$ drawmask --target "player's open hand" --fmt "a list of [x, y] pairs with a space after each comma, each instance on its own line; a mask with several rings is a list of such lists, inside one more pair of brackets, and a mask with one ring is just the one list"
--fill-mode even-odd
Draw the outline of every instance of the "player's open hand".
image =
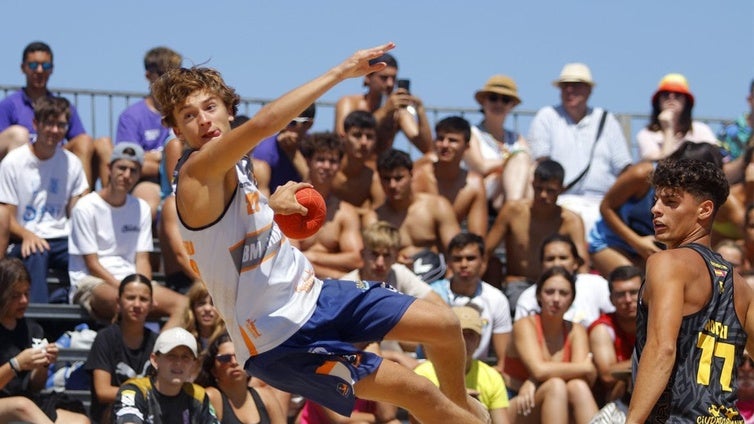
[[382, 70], [387, 65], [382, 62], [370, 65], [369, 61], [379, 57], [395, 47], [393, 41], [385, 44], [371, 48], [358, 51], [338, 66], [338, 70], [344, 79], [358, 77]]

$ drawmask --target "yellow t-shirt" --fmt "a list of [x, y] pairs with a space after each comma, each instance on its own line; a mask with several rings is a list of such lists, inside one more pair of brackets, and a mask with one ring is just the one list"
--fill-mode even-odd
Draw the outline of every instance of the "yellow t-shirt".
[[[488, 365], [478, 360], [474, 360], [470, 369], [465, 378], [465, 382], [466, 388], [474, 390], [479, 393], [479, 401], [486, 406], [488, 410], [507, 408], [509, 404], [506, 387], [500, 373]], [[431, 362], [425, 361], [414, 369], [415, 373], [426, 377], [436, 385], [439, 386], [435, 370]]]

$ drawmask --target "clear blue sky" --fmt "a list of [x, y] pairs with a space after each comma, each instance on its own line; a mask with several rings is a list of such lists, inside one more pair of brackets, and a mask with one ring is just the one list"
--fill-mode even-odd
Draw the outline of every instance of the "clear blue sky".
[[[558, 91], [550, 85], [565, 62], [582, 61], [590, 66], [597, 84], [590, 102], [616, 112], [649, 113], [649, 99], [662, 75], [672, 71], [685, 74], [696, 97], [695, 116], [734, 118], [746, 109], [745, 97], [754, 72], [754, 3], [750, 0], [713, 1], [611, 0], [577, 1], [502, 0], [442, 1], [257, 1], [156, 1], [134, 0], [121, 2], [78, 0], [68, 2], [43, 0], [3, 2], [0, 84], [23, 84], [19, 67], [21, 50], [29, 41], [42, 40], [53, 46], [56, 67], [49, 86], [53, 87], [146, 91], [142, 60], [145, 51], [157, 45], [167, 45], [183, 54], [187, 63], [205, 63], [220, 70], [243, 97], [274, 97], [328, 69], [357, 49], [392, 40], [400, 66], [399, 75], [412, 79], [412, 89], [427, 105], [475, 107], [473, 94], [491, 74], [505, 73], [516, 79], [523, 102], [519, 109], [533, 110], [558, 101]], [[333, 102], [342, 95], [361, 91], [361, 81], [349, 80], [322, 97]], [[324, 110], [314, 129], [331, 129], [332, 114]]]

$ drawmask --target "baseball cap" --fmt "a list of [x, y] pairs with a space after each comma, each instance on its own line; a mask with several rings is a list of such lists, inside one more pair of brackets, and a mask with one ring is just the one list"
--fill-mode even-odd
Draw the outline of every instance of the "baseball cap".
[[482, 333], [482, 319], [480, 314], [475, 308], [468, 306], [458, 306], [451, 308], [460, 321], [462, 330], [467, 329], [471, 330], [481, 335]]
[[564, 66], [558, 79], [553, 81], [553, 85], [557, 87], [562, 83], [571, 82], [578, 82], [585, 83], [591, 86], [595, 86], [590, 70], [587, 65], [580, 63], [569, 63]]
[[110, 159], [110, 163], [121, 159], [125, 159], [137, 162], [140, 166], [143, 165], [144, 159], [144, 150], [140, 145], [132, 142], [120, 142], [115, 145]]
[[156, 353], [166, 354], [175, 348], [181, 346], [186, 346], [191, 350], [195, 357], [197, 357], [197, 343], [195, 337], [185, 329], [178, 327], [174, 327], [160, 333], [154, 345], [153, 352]]

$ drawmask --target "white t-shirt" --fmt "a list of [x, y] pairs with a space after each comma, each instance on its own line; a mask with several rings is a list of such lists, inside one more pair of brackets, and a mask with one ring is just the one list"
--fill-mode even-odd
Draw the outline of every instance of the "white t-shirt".
[[[385, 282], [389, 284], [394, 288], [400, 292], [418, 298], [424, 298], [433, 289], [425, 282], [404, 265], [396, 263], [392, 265]], [[340, 277], [341, 280], [356, 281], [361, 280], [360, 274], [358, 268]]]
[[450, 290], [450, 280], [442, 279], [431, 283], [432, 289], [439, 294], [442, 299], [451, 306], [464, 306], [472, 304], [480, 310], [483, 324], [481, 341], [479, 346], [473, 355], [475, 359], [482, 359], [487, 358], [491, 342], [492, 334], [509, 333], [513, 330], [509, 303], [507, 298], [500, 290], [485, 282], [481, 281], [473, 297], [458, 295]]
[[136, 252], [149, 252], [153, 251], [152, 224], [150, 207], [144, 200], [128, 195], [124, 206], [115, 207], [106, 202], [98, 193], [94, 192], [82, 197], [73, 209], [71, 219], [71, 234], [69, 238], [69, 274], [72, 288], [71, 299], [79, 281], [90, 274], [82, 255], [97, 254], [99, 262], [118, 280], [135, 272]]
[[58, 147], [52, 157], [46, 160], [41, 160], [33, 153], [31, 144], [11, 150], [0, 163], [0, 202], [16, 206], [16, 219], [21, 226], [43, 239], [64, 238], [70, 235], [70, 225], [66, 206], [71, 198], [83, 194], [89, 187], [80, 160], [72, 153]]
[[[609, 289], [607, 280], [598, 275], [581, 273], [577, 275], [576, 284], [576, 296], [571, 306], [564, 315], [564, 319], [582, 324], [586, 328], [603, 313], [615, 312], [615, 307], [610, 301]], [[516, 304], [515, 315], [515, 320], [542, 311], [536, 300], [536, 285], [532, 285], [521, 293]]]
[[539, 110], [532, 121], [527, 139], [533, 159], [549, 157], [562, 165], [565, 171], [564, 185], [568, 185], [576, 179], [589, 163], [592, 146], [595, 145], [589, 170], [584, 177], [569, 190], [565, 194], [582, 195], [586, 194], [603, 196], [610, 188], [621, 171], [633, 162], [620, 124], [612, 114], [608, 113], [600, 138], [595, 146], [596, 137], [603, 112], [602, 108], [589, 108], [585, 117], [578, 122], [573, 122], [561, 104], [556, 107], [548, 106]]
[[[636, 139], [639, 149], [641, 158], [645, 159], [648, 157], [656, 157], [661, 153], [664, 135], [661, 131], [651, 131], [644, 127], [637, 134]], [[684, 135], [683, 139], [678, 141], [672, 150], [675, 151], [685, 141], [700, 143], [704, 142], [716, 145], [718, 144], [717, 138], [714, 133], [708, 125], [702, 122], [697, 121], [693, 121], [690, 130]]]

